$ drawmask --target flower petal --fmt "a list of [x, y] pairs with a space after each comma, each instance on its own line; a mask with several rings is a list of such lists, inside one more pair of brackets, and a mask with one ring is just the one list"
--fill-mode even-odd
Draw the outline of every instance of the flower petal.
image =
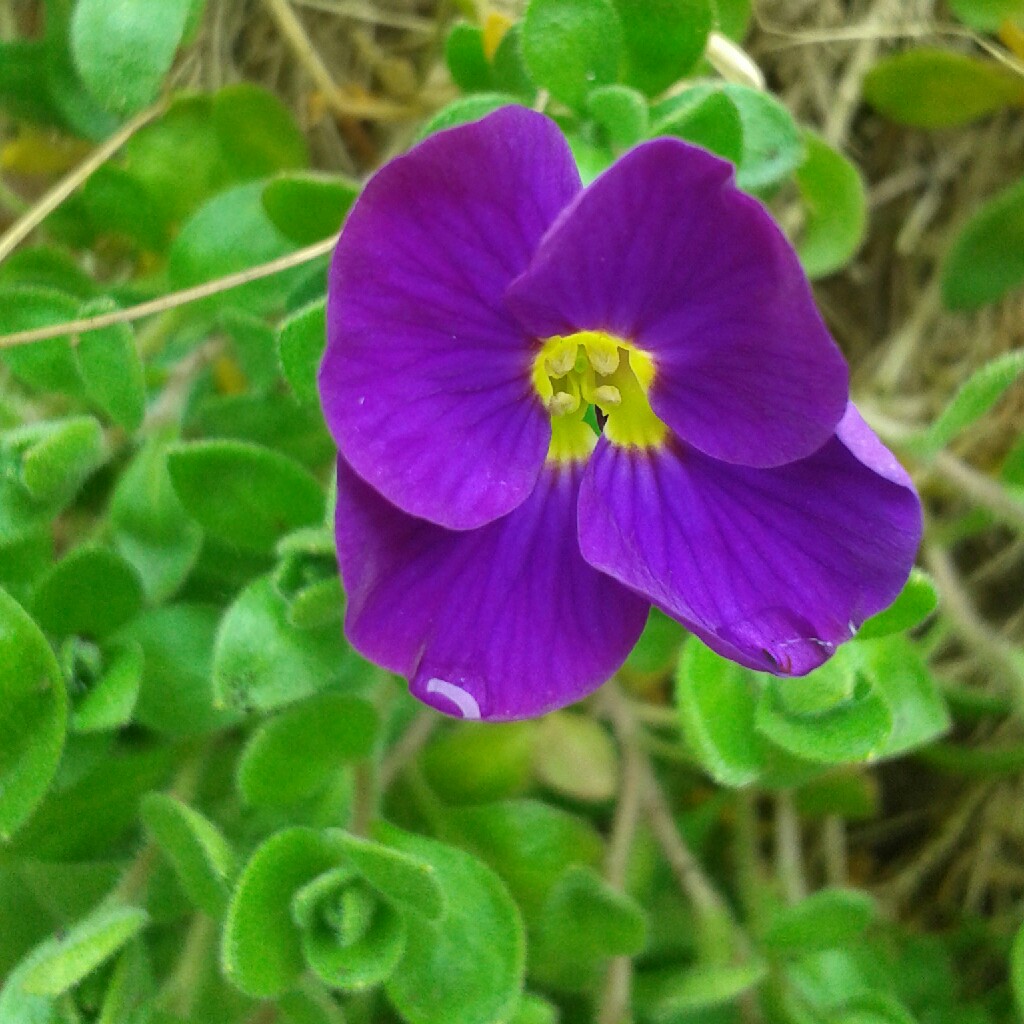
[[812, 456], [771, 470], [743, 467], [714, 460], [675, 441], [661, 450], [641, 454], [600, 441], [582, 483], [580, 499], [580, 545], [587, 562], [647, 597], [681, 621], [717, 652], [754, 669], [801, 676], [819, 665], [870, 616], [892, 602], [908, 576], [920, 540], [922, 524], [920, 504], [910, 480], [864, 423], [851, 404], [833, 439]]
[[454, 532], [410, 517], [388, 504], [339, 459], [337, 522], [338, 554], [347, 594], [346, 634], [364, 656], [410, 679], [413, 695], [441, 711], [469, 718], [506, 720], [537, 716], [582, 698], [611, 676], [639, 638], [649, 603], [586, 564], [580, 555], [576, 535], [576, 507], [582, 464], [547, 464], [533, 493], [511, 514], [478, 530]]
[[550, 422], [530, 384], [530, 367], [536, 346], [502, 305], [506, 285], [523, 270], [546, 228], [581, 186], [571, 154], [558, 128], [545, 116], [508, 106], [477, 122], [438, 133], [382, 168], [367, 185], [345, 224], [329, 273], [328, 346], [319, 377], [326, 420], [344, 458], [368, 482], [403, 510], [457, 530], [478, 526], [514, 509], [532, 489], [550, 441]]
[[752, 466], [778, 465], [812, 453], [827, 441], [843, 414], [849, 391], [846, 364], [822, 321], [794, 251], [760, 202], [736, 190], [730, 164], [678, 140], [659, 138], [629, 152], [576, 198], [547, 234], [528, 269], [511, 285], [507, 300], [528, 330], [541, 338], [595, 329], [618, 335], [653, 355], [657, 373], [649, 396], [653, 410], [683, 440], [715, 458]]

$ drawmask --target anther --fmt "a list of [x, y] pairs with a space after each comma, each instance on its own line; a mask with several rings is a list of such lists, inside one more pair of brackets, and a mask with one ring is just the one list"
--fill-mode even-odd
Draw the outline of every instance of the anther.
[[579, 398], [572, 394], [567, 392], [559, 392], [552, 395], [547, 402], [547, 408], [550, 413], [555, 416], [559, 416], [568, 414], [577, 410], [579, 406]]
[[616, 407], [620, 405], [622, 400], [620, 392], [618, 388], [610, 385], [602, 385], [593, 390], [595, 404]]
[[558, 378], [564, 376], [575, 367], [577, 350], [575, 345], [566, 345], [545, 359], [545, 368], [550, 376]]
[[589, 360], [594, 370], [601, 376], [607, 376], [615, 372], [619, 365], [620, 357], [618, 348], [601, 348], [592, 345], [588, 350]]

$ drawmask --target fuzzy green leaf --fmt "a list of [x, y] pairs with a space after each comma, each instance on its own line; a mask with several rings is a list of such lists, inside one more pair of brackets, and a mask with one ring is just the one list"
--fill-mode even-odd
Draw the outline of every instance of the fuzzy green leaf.
[[767, 947], [776, 954], [795, 955], [824, 950], [853, 942], [866, 928], [876, 914], [875, 901], [867, 894], [858, 890], [837, 888], [826, 888], [814, 893], [795, 905], [778, 910], [773, 916], [764, 938]]
[[573, 107], [581, 107], [590, 89], [616, 81], [623, 49], [623, 29], [612, 0], [530, 0], [523, 23], [522, 46], [526, 67], [534, 83], [548, 90], [553, 97]]
[[221, 949], [222, 967], [228, 978], [243, 992], [254, 997], [272, 997], [291, 989], [304, 969], [301, 934], [292, 917], [292, 899], [301, 888], [318, 876], [340, 865], [344, 859], [336, 834], [318, 832], [308, 828], [292, 827], [274, 834], [256, 850], [243, 870], [230, 902], [223, 932]]
[[1024, 371], [1024, 351], [1006, 352], [973, 372], [929, 429], [925, 442], [928, 451], [937, 451], [945, 447], [961, 433], [986, 414], [1002, 397]]
[[430, 865], [444, 897], [445, 912], [436, 923], [414, 913], [407, 916], [408, 938], [405, 955], [386, 985], [388, 996], [409, 1024], [470, 1024], [507, 1018], [514, 1009], [522, 990], [525, 961], [525, 938], [519, 912], [499, 878], [489, 868], [461, 850], [387, 826], [380, 836], [392, 847]]
[[998, 300], [1024, 282], [1024, 178], [985, 202], [972, 216], [953, 244], [943, 263], [941, 282], [943, 302], [951, 309], [970, 311]]
[[200, 813], [173, 797], [165, 794], [154, 793], [146, 796], [142, 803], [142, 817], [147, 829], [170, 862], [182, 887], [195, 905], [212, 917], [219, 918], [223, 913], [228, 900], [230, 883], [237, 868], [236, 857], [229, 843], [217, 827]]
[[291, 530], [320, 522], [324, 515], [324, 494], [317, 480], [296, 462], [273, 450], [249, 443], [227, 440], [207, 440], [178, 445], [168, 451], [168, 467], [176, 494], [188, 513], [213, 537], [229, 545], [253, 552], [270, 552], [280, 537]]
[[938, 594], [934, 584], [929, 575], [922, 570], [914, 568], [906, 584], [900, 594], [889, 607], [873, 616], [864, 623], [858, 633], [858, 639], [872, 639], [906, 631], [920, 624], [934, 611], [938, 603]]
[[[81, 334], [77, 350], [80, 372], [89, 398], [114, 422], [130, 432], [137, 430], [141, 426], [145, 410], [146, 397], [143, 365], [136, 348], [134, 332], [130, 324], [122, 323]], [[111, 301], [100, 299], [87, 304], [80, 310], [83, 317], [110, 312], [115, 308]]]
[[840, 153], [815, 134], [805, 131], [806, 158], [796, 171], [795, 179], [805, 207], [805, 221], [797, 243], [797, 250], [806, 273], [813, 279], [826, 276], [845, 266], [856, 253], [864, 238], [867, 222], [867, 203], [864, 183], [856, 167]]
[[314, 405], [318, 404], [317, 372], [326, 344], [326, 326], [325, 299], [320, 299], [304, 307], [283, 320], [280, 326], [277, 340], [279, 357], [285, 378], [296, 396], [300, 401]]
[[77, 733], [109, 732], [127, 725], [130, 721], [140, 692], [144, 661], [142, 650], [138, 644], [126, 644], [116, 649], [105, 666], [102, 673], [85, 695], [78, 700], [72, 716], [72, 728]]
[[[287, 806], [312, 797], [346, 763], [368, 756], [374, 748], [378, 727], [378, 716], [371, 704], [363, 700], [328, 691], [285, 710], [264, 722], [250, 738], [243, 751], [238, 768], [238, 785], [244, 800], [253, 806]], [[294, 757], [297, 750], [302, 750], [301, 760]]]
[[[130, 564], [112, 550], [92, 545], [85, 545], [73, 550], [44, 575], [37, 587], [32, 604], [32, 611], [44, 631], [59, 637], [75, 635], [101, 639], [121, 626], [141, 610], [143, 597], [140, 581]], [[101, 593], [103, 600], [96, 600]]]
[[272, 223], [288, 239], [300, 245], [309, 245], [322, 240], [337, 232], [359, 192], [359, 185], [350, 179], [313, 172], [283, 174], [270, 180], [264, 188], [262, 199], [264, 208]]
[[20, 605], [4, 591], [0, 589], [0, 841], [9, 838], [33, 811], [47, 790], [59, 764], [64, 742], [67, 714], [67, 695], [56, 659], [40, 630]]
[[213, 685], [218, 703], [224, 706], [258, 709], [265, 712], [292, 704], [324, 689], [339, 679], [346, 670], [340, 632], [333, 623], [314, 629], [298, 629], [289, 623], [287, 603], [269, 577], [263, 577], [248, 586], [225, 614], [218, 632], [213, 667]]
[[118, 114], [132, 114], [154, 100], [183, 36], [191, 0], [163, 0], [155, 5], [148, 0], [78, 0], [72, 20], [71, 43], [74, 62], [90, 92], [103, 107]]
[[713, 10], [710, 0], [613, 0], [622, 26], [625, 60], [625, 81], [649, 95], [657, 95], [687, 74], [703, 54], [713, 23]]
[[147, 912], [139, 908], [124, 906], [109, 906], [98, 910], [72, 927], [64, 936], [50, 940], [32, 954], [32, 967], [22, 976], [21, 987], [25, 992], [36, 995], [54, 997], [61, 995], [71, 989], [142, 930], [148, 920]]
[[747, 785], [758, 778], [764, 763], [762, 744], [755, 730], [756, 695], [751, 674], [742, 667], [717, 655], [695, 638], [689, 638], [684, 644], [676, 675], [676, 700], [684, 738], [699, 760], [703, 769], [720, 784], [735, 787]]
[[864, 81], [864, 96], [875, 108], [896, 122], [915, 127], [935, 129], [958, 126], [992, 113], [1008, 105], [1024, 103], [1024, 81], [1012, 70], [993, 61], [968, 56], [948, 50], [921, 48], [880, 59], [871, 69]]

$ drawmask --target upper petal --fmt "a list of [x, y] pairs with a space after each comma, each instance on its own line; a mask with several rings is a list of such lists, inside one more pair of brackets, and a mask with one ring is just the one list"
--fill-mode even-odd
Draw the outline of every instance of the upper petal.
[[452, 528], [476, 527], [515, 508], [532, 489], [547, 449], [551, 425], [532, 388], [529, 373], [535, 345], [505, 308], [502, 297], [510, 281], [523, 270], [545, 230], [580, 187], [570, 151], [557, 127], [545, 117], [519, 107], [506, 107], [477, 122], [436, 134], [382, 168], [369, 182], [346, 221], [330, 270], [327, 315], [328, 345], [319, 378], [326, 420], [344, 458], [366, 480], [402, 509]]
[[476, 530], [454, 532], [409, 516], [388, 504], [339, 459], [336, 527], [339, 559], [347, 595], [346, 634], [363, 655], [410, 679], [413, 695], [445, 713], [494, 721], [538, 716], [584, 697], [613, 674], [638, 639], [650, 605], [586, 563], [580, 555], [576, 535], [576, 506], [582, 466], [546, 464], [534, 492], [511, 514]]
[[656, 414], [688, 443], [716, 458], [751, 466], [774, 466], [812, 453], [828, 440], [843, 414], [849, 394], [846, 363], [822, 321], [794, 251], [761, 203], [735, 188], [731, 165], [696, 147], [671, 138], [648, 142], [627, 154], [576, 198], [546, 235], [527, 271], [511, 285], [507, 299], [528, 330], [541, 338], [592, 328], [621, 336], [654, 356], [656, 372], [649, 399]]
[[719, 462], [677, 442], [645, 454], [618, 448], [602, 440], [587, 470], [580, 496], [580, 542], [584, 557], [593, 565], [641, 593], [679, 619], [716, 651], [745, 665], [772, 673], [801, 675], [818, 666], [871, 615], [889, 605], [906, 581], [920, 540], [922, 525], [920, 503], [909, 479], [867, 427], [851, 404], [833, 439], [811, 456], [778, 468], [758, 469]]

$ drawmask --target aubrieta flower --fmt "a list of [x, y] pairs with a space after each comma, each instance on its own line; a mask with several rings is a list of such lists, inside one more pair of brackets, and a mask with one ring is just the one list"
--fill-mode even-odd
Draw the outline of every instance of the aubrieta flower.
[[409, 679], [414, 696], [446, 713], [498, 721], [538, 715], [582, 698], [614, 673], [638, 639], [652, 604], [673, 616], [717, 652], [743, 665], [776, 674], [801, 675], [817, 667], [902, 589], [921, 537], [921, 506], [909, 478], [849, 403], [847, 366], [818, 314], [797, 257], [761, 203], [736, 189], [730, 164], [676, 139], [656, 139], [634, 148], [584, 190], [567, 144], [553, 121], [523, 108], [511, 107], [428, 138], [375, 173], [347, 220], [330, 269], [327, 349], [319, 379], [326, 418], [339, 449], [336, 527], [339, 562], [347, 594], [346, 635], [364, 656]]

